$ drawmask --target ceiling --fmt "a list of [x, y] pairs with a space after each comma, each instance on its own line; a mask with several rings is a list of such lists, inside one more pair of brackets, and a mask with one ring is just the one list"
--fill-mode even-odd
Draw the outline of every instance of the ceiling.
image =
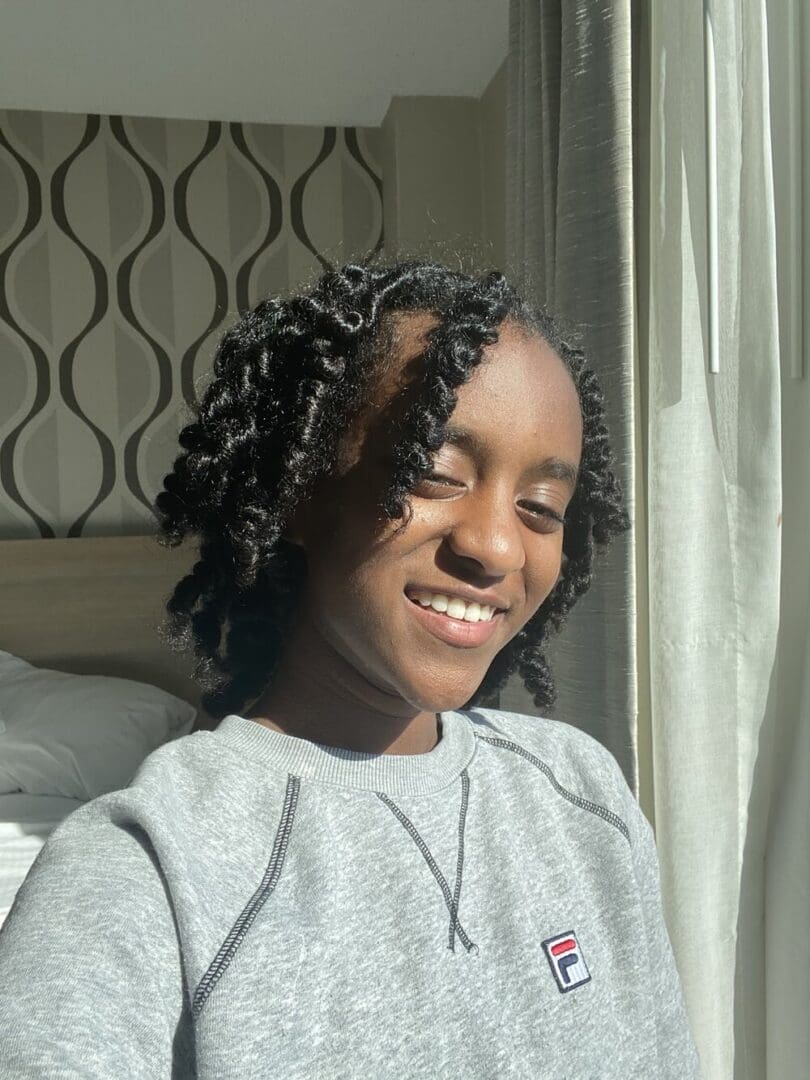
[[479, 96], [506, 56], [509, 0], [151, 0], [4, 0], [0, 6], [0, 108], [306, 124], [379, 125], [393, 95]]

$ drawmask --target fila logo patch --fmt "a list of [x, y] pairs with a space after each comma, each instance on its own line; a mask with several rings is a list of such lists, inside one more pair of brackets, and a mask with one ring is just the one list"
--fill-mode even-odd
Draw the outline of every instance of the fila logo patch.
[[545, 940], [542, 945], [561, 993], [565, 993], [589, 981], [591, 977], [582, 954], [580, 946], [572, 930]]

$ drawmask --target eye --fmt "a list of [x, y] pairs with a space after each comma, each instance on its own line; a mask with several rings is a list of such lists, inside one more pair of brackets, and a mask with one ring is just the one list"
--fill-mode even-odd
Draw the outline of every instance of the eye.
[[565, 526], [565, 517], [559, 514], [545, 505], [525, 500], [521, 500], [518, 504], [521, 508], [527, 511], [534, 517], [540, 520], [545, 519]]
[[462, 482], [440, 473], [429, 473], [424, 479], [425, 482], [432, 483], [439, 485], [460, 486], [464, 486]]
[[436, 488], [463, 488], [465, 485], [460, 481], [443, 474], [435, 473], [430, 473], [421, 479], [419, 483], [419, 487]]

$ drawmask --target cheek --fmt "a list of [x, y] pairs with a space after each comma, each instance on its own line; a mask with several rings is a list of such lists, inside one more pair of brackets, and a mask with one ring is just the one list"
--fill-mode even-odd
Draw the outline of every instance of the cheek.
[[537, 545], [536, 549], [527, 553], [527, 561], [524, 573], [526, 592], [527, 619], [531, 617], [543, 603], [555, 587], [561, 574], [562, 564], [562, 532], [543, 537], [544, 542]]
[[305, 589], [311, 610], [319, 613], [321, 622], [340, 628], [341, 632], [349, 635], [372, 622], [378, 630], [384, 627], [387, 613], [406, 582], [400, 581], [402, 556], [407, 549], [401, 538], [406, 531], [396, 534], [397, 523], [362, 522], [347, 509], [334, 528], [309, 550], [307, 558], [308, 570]]

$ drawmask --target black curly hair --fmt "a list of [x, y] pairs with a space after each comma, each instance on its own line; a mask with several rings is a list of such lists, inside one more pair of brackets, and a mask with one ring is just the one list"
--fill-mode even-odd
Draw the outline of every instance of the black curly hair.
[[163, 635], [174, 649], [193, 649], [203, 706], [213, 718], [239, 711], [258, 697], [273, 676], [306, 572], [305, 553], [282, 535], [292, 513], [319, 479], [333, 470], [341, 443], [392, 346], [395, 315], [426, 312], [436, 320], [420, 359], [421, 376], [411, 403], [396, 425], [393, 471], [381, 507], [388, 519], [404, 517], [409, 493], [431, 469], [432, 454], [442, 445], [444, 428], [456, 404], [456, 389], [467, 381], [506, 319], [543, 338], [562, 359], [576, 384], [583, 415], [583, 444], [578, 484], [566, 514], [561, 578], [536, 613], [496, 657], [470, 705], [487, 703], [516, 669], [540, 709], [553, 704], [557, 693], [542, 650], [546, 637], [562, 625], [570, 609], [591, 583], [594, 548], [630, 526], [608, 441], [602, 391], [581, 350], [564, 340], [555, 319], [524, 301], [497, 270], [477, 277], [422, 258], [382, 265], [358, 262], [325, 272], [310, 289], [290, 297], [264, 299], [223, 335], [214, 358], [213, 375], [191, 422], [178, 436], [182, 450], [155, 501], [162, 543], [175, 546], [191, 534], [199, 537], [199, 559], [169, 597]]

